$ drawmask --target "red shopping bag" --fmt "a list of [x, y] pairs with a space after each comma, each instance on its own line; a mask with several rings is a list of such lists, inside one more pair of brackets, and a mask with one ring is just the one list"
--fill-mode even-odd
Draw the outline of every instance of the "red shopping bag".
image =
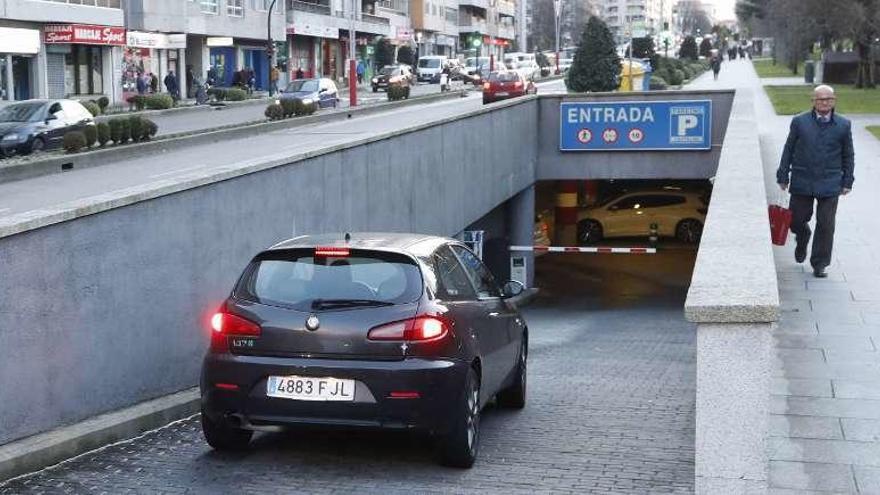
[[774, 204], [769, 206], [769, 217], [771, 232], [771, 238], [774, 245], [784, 246], [787, 239], [792, 217], [791, 211], [783, 206]]

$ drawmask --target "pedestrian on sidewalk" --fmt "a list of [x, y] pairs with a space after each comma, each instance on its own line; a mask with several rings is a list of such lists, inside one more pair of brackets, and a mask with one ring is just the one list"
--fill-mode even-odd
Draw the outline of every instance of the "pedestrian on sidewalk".
[[719, 74], [721, 67], [721, 56], [722, 55], [718, 54], [713, 57], [711, 61], [711, 65], [714, 77], [714, 80], [718, 81]]
[[156, 94], [154, 93], [158, 93], [159, 80], [155, 73], [150, 73], [150, 85], [151, 93]]
[[146, 76], [142, 73], [139, 72], [136, 77], [136, 87], [138, 95], [144, 95], [147, 90], [147, 85]]
[[175, 103], [179, 98], [179, 88], [177, 80], [173, 70], [171, 70], [164, 79], [164, 83], [167, 90], [170, 95]]
[[362, 60], [358, 60], [357, 67], [356, 65], [356, 70], [358, 85], [362, 85], [365, 71], [365, 66]]
[[826, 268], [831, 264], [836, 212], [839, 196], [848, 194], [852, 189], [854, 181], [854, 154], [851, 121], [834, 112], [836, 100], [833, 88], [823, 84], [814, 89], [812, 110], [793, 118], [780, 165], [777, 171], [777, 182], [783, 191], [788, 190], [791, 195], [789, 205], [792, 215], [791, 230], [796, 236], [795, 260], [800, 264], [806, 259], [807, 249], [812, 232], [808, 224], [812, 216], [815, 202], [816, 206], [815, 236], [813, 240], [810, 261], [815, 278], [827, 278]]

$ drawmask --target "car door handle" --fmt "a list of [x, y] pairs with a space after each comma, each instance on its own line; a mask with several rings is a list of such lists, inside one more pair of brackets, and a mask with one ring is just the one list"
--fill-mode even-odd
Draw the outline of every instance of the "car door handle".
[[498, 312], [491, 312], [487, 315], [490, 317], [494, 317], [492, 318], [499, 317], [501, 314]]

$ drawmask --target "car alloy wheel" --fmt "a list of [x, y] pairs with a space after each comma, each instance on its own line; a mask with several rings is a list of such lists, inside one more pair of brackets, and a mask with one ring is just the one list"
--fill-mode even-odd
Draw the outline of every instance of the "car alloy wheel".
[[580, 223], [578, 229], [578, 239], [581, 245], [585, 245], [597, 242], [601, 240], [603, 236], [602, 225], [593, 220], [587, 220]]
[[480, 429], [480, 383], [476, 372], [472, 367], [468, 372], [463, 389], [455, 406], [456, 414], [449, 432], [437, 440], [439, 459], [442, 464], [453, 467], [470, 468], [475, 461], [479, 447]]
[[680, 241], [691, 244], [699, 243], [701, 236], [703, 227], [701, 222], [692, 219], [688, 219], [680, 222], [676, 230], [676, 236]]
[[38, 137], [34, 139], [31, 145], [30, 149], [30, 153], [36, 153], [41, 152], [45, 150], [45, 143], [43, 139]]

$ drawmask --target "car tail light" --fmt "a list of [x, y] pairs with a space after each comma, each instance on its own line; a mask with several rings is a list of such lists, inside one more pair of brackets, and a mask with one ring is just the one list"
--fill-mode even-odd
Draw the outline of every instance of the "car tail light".
[[315, 257], [347, 257], [351, 254], [349, 248], [345, 247], [315, 247]]
[[520, 88], [524, 85], [523, 84], [521, 81], [517, 81], [514, 83], [514, 87], [516, 88]]
[[483, 84], [483, 89], [485, 90], [489, 90], [490, 88], [490, 83], [487, 82]]
[[367, 337], [369, 340], [386, 341], [395, 341], [426, 342], [440, 340], [446, 337], [449, 333], [449, 324], [445, 319], [434, 316], [420, 316], [415, 318], [391, 323], [375, 327], [369, 331]]
[[227, 337], [232, 336], [259, 337], [261, 334], [261, 327], [257, 324], [239, 316], [228, 313], [221, 311], [213, 315], [211, 319], [211, 349], [216, 352], [225, 352], [229, 350]]

